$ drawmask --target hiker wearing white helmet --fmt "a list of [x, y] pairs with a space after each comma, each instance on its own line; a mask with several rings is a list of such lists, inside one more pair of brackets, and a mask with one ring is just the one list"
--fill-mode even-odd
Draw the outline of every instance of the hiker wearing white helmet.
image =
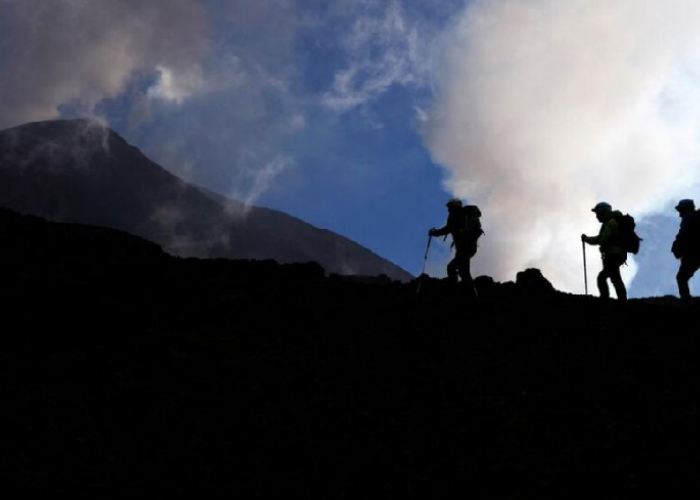
[[680, 260], [680, 265], [677, 273], [676, 278], [680, 299], [687, 303], [691, 302], [692, 298], [689, 287], [689, 281], [700, 267], [700, 217], [695, 207], [694, 201], [690, 199], [683, 199], [678, 202], [675, 208], [681, 220], [679, 230], [673, 242], [671, 251], [676, 258]]
[[588, 236], [582, 233], [581, 240], [585, 243], [592, 245], [598, 245], [600, 249], [603, 267], [597, 277], [597, 284], [600, 296], [606, 299], [610, 298], [610, 294], [607, 279], [611, 281], [619, 301], [627, 301], [627, 291], [621, 276], [620, 268], [627, 261], [627, 253], [619, 243], [619, 227], [615, 216], [622, 214], [618, 211], [614, 211], [608, 202], [599, 202], [592, 210], [601, 224], [598, 236]]

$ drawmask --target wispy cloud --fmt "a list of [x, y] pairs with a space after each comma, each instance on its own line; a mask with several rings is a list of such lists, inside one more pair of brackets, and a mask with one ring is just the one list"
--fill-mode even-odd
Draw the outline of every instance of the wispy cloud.
[[323, 103], [330, 108], [339, 111], [345, 111], [358, 106], [382, 94], [392, 85], [406, 85], [418, 83], [421, 79], [417, 71], [421, 45], [417, 26], [409, 21], [400, 2], [395, 0], [386, 4], [371, 5], [367, 13], [357, 18], [343, 41], [348, 60], [347, 65], [336, 72], [331, 89], [323, 95]]
[[250, 171], [250, 177], [247, 182], [248, 188], [243, 192], [235, 191], [231, 194], [234, 199], [240, 200], [247, 205], [253, 205], [257, 201], [261, 194], [267, 191], [277, 176], [287, 169], [293, 166], [293, 161], [287, 157], [276, 157], [262, 167], [264, 168], [256, 168]]

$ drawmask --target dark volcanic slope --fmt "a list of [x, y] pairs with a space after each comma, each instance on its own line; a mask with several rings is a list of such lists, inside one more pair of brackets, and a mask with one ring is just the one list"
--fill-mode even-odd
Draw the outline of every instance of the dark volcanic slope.
[[536, 289], [526, 283], [493, 283], [481, 276], [479, 304], [465, 304], [461, 296], [428, 279], [418, 294], [415, 283], [374, 285], [325, 276], [319, 266], [170, 257], [151, 243], [120, 232], [82, 226], [57, 224], [0, 210], [0, 303], [3, 307], [0, 468], [4, 473], [3, 488], [30, 498], [64, 495], [74, 498], [390, 498], [569, 499], [689, 498], [698, 488], [700, 417], [699, 310], [666, 298], [618, 303]]
[[384, 274], [393, 279], [404, 281], [412, 279], [409, 273], [351, 240], [330, 231], [320, 229], [279, 211], [253, 207], [247, 209], [236, 203], [223, 204], [171, 174], [150, 160], [113, 131], [89, 120], [58, 120], [28, 124], [0, 132], [0, 206], [60, 221], [99, 225], [123, 230], [158, 243], [170, 253], [183, 256], [246, 259], [273, 259], [281, 263], [317, 261], [329, 273], [375, 276]]

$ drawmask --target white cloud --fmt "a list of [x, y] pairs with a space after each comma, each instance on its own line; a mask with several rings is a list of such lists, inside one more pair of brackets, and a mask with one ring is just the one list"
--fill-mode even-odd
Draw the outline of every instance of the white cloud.
[[[581, 233], [595, 234], [599, 226], [589, 209], [601, 199], [640, 217], [661, 211], [678, 198], [688, 196], [699, 187], [700, 133], [700, 44], [700, 3], [690, 0], [674, 0], [654, 2], [586, 0], [476, 0], [442, 40], [442, 71], [436, 82], [437, 98], [425, 124], [425, 137], [435, 160], [448, 171], [447, 190], [482, 206], [488, 234], [477, 257], [480, 268], [497, 279], [509, 280], [526, 267], [539, 267], [558, 289], [583, 292]], [[589, 249], [589, 270], [594, 273], [599, 269], [599, 258]], [[634, 264], [625, 270], [628, 282], [633, 278]]]

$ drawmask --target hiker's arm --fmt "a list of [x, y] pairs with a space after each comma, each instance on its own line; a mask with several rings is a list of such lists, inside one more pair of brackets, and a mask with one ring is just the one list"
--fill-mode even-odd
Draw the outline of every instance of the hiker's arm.
[[589, 244], [594, 245], [605, 245], [609, 243], [613, 240], [614, 235], [617, 228], [617, 224], [614, 220], [610, 220], [602, 226], [601, 231], [598, 236], [588, 236], [582, 240]]
[[429, 231], [429, 235], [432, 236], [444, 236], [450, 233], [450, 230], [448, 225], [446, 225], [441, 228], [437, 229], [433, 228]]

